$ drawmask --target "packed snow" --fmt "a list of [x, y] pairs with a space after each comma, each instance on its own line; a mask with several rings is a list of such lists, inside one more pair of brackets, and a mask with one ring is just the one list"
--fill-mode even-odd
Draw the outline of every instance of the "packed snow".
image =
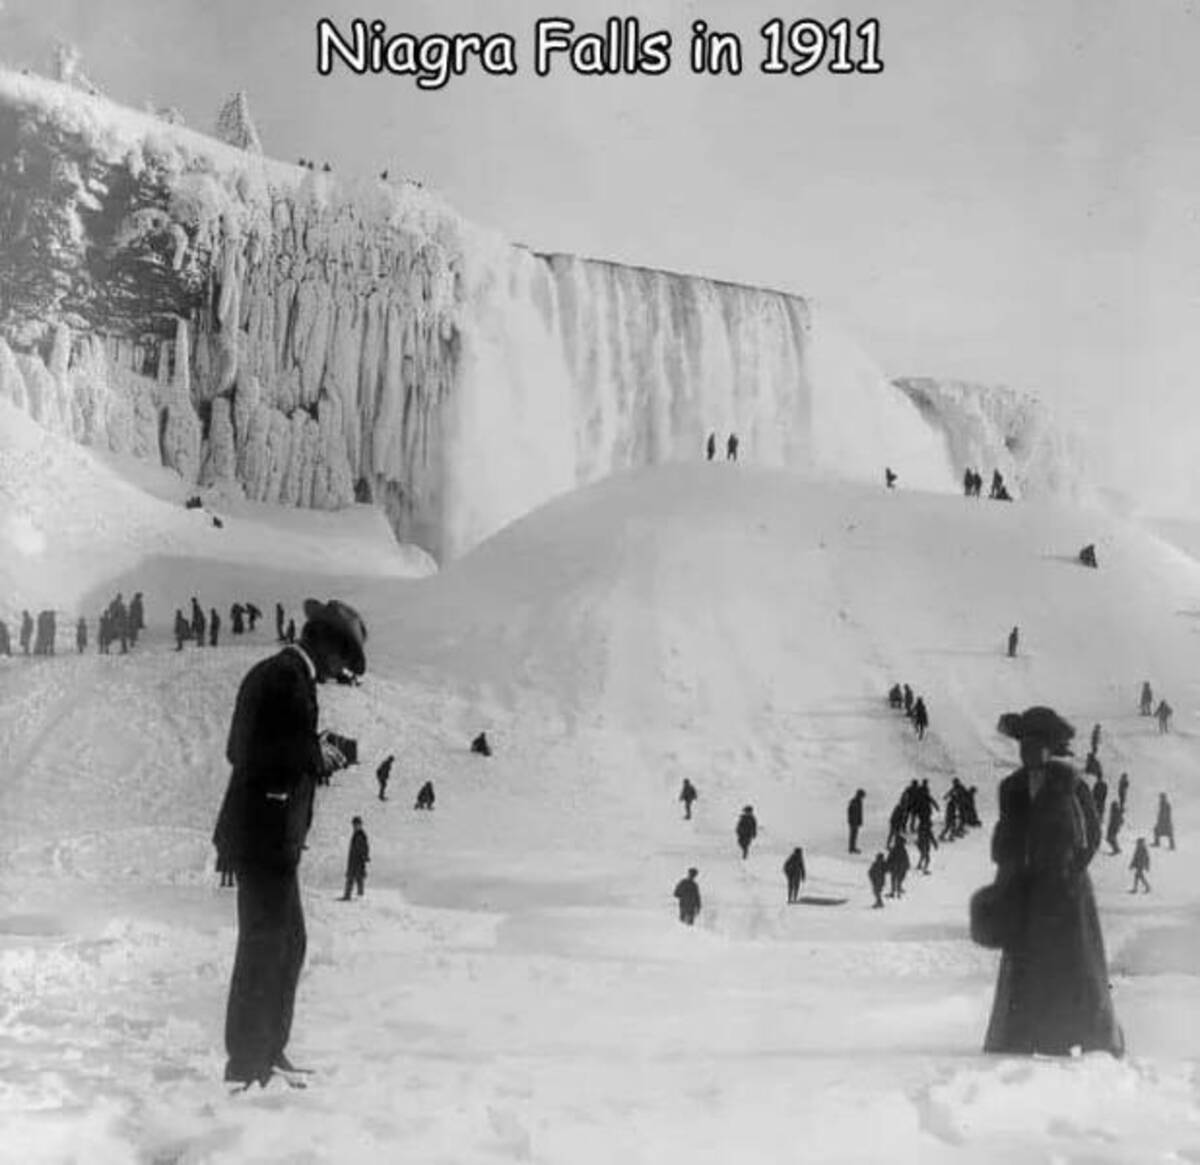
[[[0, 660], [0, 814], [0, 1160], [15, 1162], [748, 1162], [1151, 1162], [1200, 1160], [1196, 862], [1196, 644], [1200, 563], [1139, 525], [1060, 507], [831, 483], [742, 462], [642, 469], [572, 493], [514, 523], [441, 572], [392, 543], [383, 517], [366, 506], [340, 516], [220, 503], [184, 510], [185, 485], [163, 470], [78, 448], [7, 407], [0, 417], [4, 592], [10, 604], [60, 607], [58, 655]], [[209, 837], [226, 778], [224, 739], [240, 676], [274, 647], [270, 613], [277, 598], [294, 614], [307, 594], [343, 596], [366, 616], [369, 669], [362, 688], [322, 688], [322, 723], [359, 741], [361, 760], [322, 791], [301, 874], [310, 939], [290, 1053], [316, 1071], [306, 1092], [272, 1087], [231, 1098], [222, 1082], [224, 1003], [235, 945], [235, 892], [218, 889]], [[1015, 764], [1013, 746], [993, 731], [999, 712], [1050, 701], [1085, 735], [1100, 721], [1106, 776], [1131, 773], [1130, 819], [1121, 854], [1092, 863], [1128, 1059], [1012, 1060], [980, 1054], [997, 959], [966, 938], [966, 896], [988, 877], [995, 781]], [[865, 873], [902, 786], [926, 775], [940, 798], [954, 775], [979, 786], [984, 828], [935, 852], [932, 876], [911, 875], [905, 899], [872, 911]], [[73, 654], [61, 628], [118, 592], [144, 591], [150, 630], [130, 655]], [[175, 652], [170, 617], [194, 595], [222, 611], [248, 597], [269, 614], [255, 635]], [[1151, 895], [1129, 896], [1132, 838], [1149, 832], [1159, 791], [1173, 797], [1179, 851], [1152, 850]], [[373, 856], [363, 900], [338, 902], [352, 814], [364, 816]], [[806, 849], [808, 893], [848, 899], [841, 907], [786, 906], [781, 862], [797, 843]], [[933, 726], [922, 743], [883, 700], [897, 679], [925, 694]], [[695, 864], [705, 903], [695, 930], [677, 923], [670, 889]], [[1145, 677], [1176, 706], [1175, 731], [1163, 737], [1135, 709]], [[844, 804], [858, 785], [868, 792], [862, 857], [845, 854]], [[738, 859], [732, 828], [742, 804], [754, 804], [762, 829], [747, 861]], [[690, 823], [674, 799], [686, 774], [701, 793]], [[374, 766], [396, 753], [388, 802], [377, 800]], [[438, 789], [434, 813], [413, 813], [412, 794], [428, 778]], [[1096, 542], [1101, 570], [1081, 569], [1073, 555]], [[467, 751], [481, 728], [496, 748], [490, 760]], [[1021, 625], [1022, 654], [1004, 658], [1004, 635]]]

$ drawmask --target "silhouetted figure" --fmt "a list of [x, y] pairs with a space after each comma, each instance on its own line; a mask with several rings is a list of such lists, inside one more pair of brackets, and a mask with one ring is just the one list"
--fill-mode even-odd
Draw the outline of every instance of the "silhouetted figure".
[[433, 785], [431, 781], [427, 780], [421, 787], [418, 792], [414, 805], [414, 809], [421, 810], [432, 811], [435, 803], [435, 794]]
[[293, 644], [295, 640], [296, 631], [294, 618], [289, 618], [285, 633], [285, 641], [289, 644]]
[[919, 857], [916, 869], [926, 875], [930, 873], [930, 862], [932, 849], [938, 848], [938, 843], [934, 835], [931, 821], [923, 818], [918, 827], [916, 841]]
[[241, 603], [236, 602], [231, 606], [230, 613], [231, 631], [233, 635], [240, 635], [244, 633], [244, 609]]
[[895, 839], [901, 836], [905, 831], [908, 815], [908, 805], [903, 795], [894, 808], [889, 818], [889, 829], [886, 846], [889, 850]]
[[726, 451], [727, 461], [737, 461], [738, 457], [739, 439], [735, 433], [730, 433], [726, 446]]
[[280, 643], [286, 642], [285, 625], [284, 621], [285, 613], [282, 603], [276, 603], [275, 613], [277, 638]]
[[1169, 730], [1171, 718], [1173, 714], [1173, 709], [1165, 699], [1161, 699], [1154, 714], [1158, 722], [1160, 733], [1167, 733]]
[[480, 732], [471, 743], [470, 750], [472, 753], [488, 757], [492, 756], [492, 751], [485, 732]]
[[743, 860], [747, 858], [750, 847], [757, 834], [757, 823], [751, 806], [745, 806], [737, 822], [735, 832]]
[[218, 528], [223, 528], [224, 523], [222, 521], [217, 515], [213, 515], [211, 519], [211, 523], [213, 527]]
[[914, 698], [914, 693], [909, 685], [906, 682], [903, 686], [903, 705], [906, 716], [911, 717], [912, 713]]
[[119, 592], [108, 608], [109, 642], [120, 641], [122, 654], [127, 653], [131, 637], [130, 632], [130, 617], [122, 596]]
[[1101, 737], [1101, 725], [1097, 722], [1093, 727], [1091, 734], [1090, 749], [1091, 753], [1098, 753], [1098, 749]]
[[369, 842], [363, 826], [362, 818], [356, 815], [352, 820], [353, 831], [350, 842], [346, 870], [344, 891], [341, 901], [351, 901], [351, 890], [356, 887], [358, 896], [363, 897], [367, 865], [370, 861]]
[[22, 610], [21, 616], [21, 622], [19, 634], [19, 643], [23, 654], [30, 655], [30, 646], [34, 628], [33, 620], [28, 610]]
[[874, 896], [873, 908], [884, 908], [883, 895], [887, 877], [887, 863], [883, 853], [877, 853], [868, 871], [869, 882]]
[[698, 869], [689, 867], [686, 877], [677, 884], [674, 891], [674, 897], [678, 900], [679, 918], [682, 923], [689, 926], [694, 925], [695, 920], [701, 908], [701, 897], [697, 881]]
[[903, 896], [904, 891], [903, 886], [911, 864], [904, 836], [899, 836], [894, 841], [888, 855], [887, 864], [887, 869], [890, 879], [890, 888], [888, 896], [897, 898]]
[[383, 801], [387, 799], [386, 793], [387, 785], [389, 781], [392, 767], [394, 763], [394, 755], [388, 755], [378, 767], [376, 771], [376, 777], [378, 785], [378, 796], [379, 800]]
[[697, 791], [689, 779], [684, 777], [678, 799], [684, 806], [684, 820], [691, 820], [692, 814], [692, 805], [698, 797]]
[[1098, 777], [1102, 776], [1102, 766], [1094, 752], [1089, 752], [1085, 759], [1084, 768], [1084, 772], [1085, 776], [1093, 775]]
[[12, 654], [10, 633], [6, 621], [0, 619], [0, 654], [10, 658]]
[[77, 652], [81, 654], [85, 652], [87, 645], [87, 627], [85, 618], [80, 615], [76, 625], [76, 640]]
[[1099, 772], [1091, 791], [1098, 819], [1103, 820], [1107, 801], [1108, 786]]
[[715, 433], [710, 432], [706, 444], [706, 455], [709, 462], [714, 461], [716, 450], [716, 440]]
[[1153, 846], [1158, 847], [1163, 837], [1169, 841], [1169, 847], [1172, 851], [1176, 848], [1173, 829], [1172, 808], [1166, 794], [1162, 793], [1159, 798], [1157, 814], [1154, 830]]
[[386, 169], [380, 172], [380, 180], [385, 182], [388, 181], [389, 171]]
[[899, 684], [894, 684], [888, 694], [888, 699], [889, 707], [897, 710], [903, 707], [903, 695]]
[[329, 162], [325, 162], [322, 167], [322, 171], [325, 173], [329, 173], [332, 172], [332, 168]]
[[211, 647], [217, 647], [218, 645], [221, 622], [219, 614], [215, 608], [210, 609], [209, 628], [209, 642]]
[[1128, 792], [1130, 782], [1127, 772], [1122, 772], [1118, 781], [1117, 792], [1118, 802], [1123, 813], [1125, 812]]
[[1088, 544], [1080, 550], [1078, 557], [1080, 563], [1090, 568], [1098, 568], [1098, 563], [1094, 544]]
[[972, 469], [968, 468], [964, 471], [963, 484], [964, 495], [968, 497], [972, 496], [974, 480]]
[[205, 642], [206, 623], [204, 614], [197, 599], [192, 597], [191, 626], [193, 636], [198, 646], [204, 646]]
[[923, 739], [928, 726], [928, 714], [922, 697], [918, 697], [913, 707], [912, 720], [918, 739]]
[[128, 614], [128, 630], [130, 646], [135, 646], [139, 635], [145, 628], [144, 601], [142, 592], [136, 592], [130, 602]]
[[1019, 628], [1014, 625], [1009, 634], [1007, 644], [1007, 654], [1009, 658], [1015, 657], [1017, 653], [1019, 640]]
[[1130, 893], [1137, 893], [1139, 885], [1145, 893], [1149, 893], [1151, 888], [1146, 875], [1150, 867], [1150, 858], [1144, 838], [1140, 837], [1136, 841], [1135, 848], [1129, 868], [1134, 871], [1134, 881]]
[[787, 883], [787, 904], [794, 904], [799, 900], [801, 884], [806, 880], [806, 873], [803, 852], [801, 847], [797, 846], [785, 862], [783, 868]]
[[998, 468], [994, 468], [993, 475], [989, 496], [992, 499], [997, 499], [1000, 493], [1004, 488], [1004, 480]]
[[977, 805], [977, 786], [971, 786], [966, 789], [963, 799], [965, 824], [970, 827], [981, 827], [981, 821], [978, 814]]
[[1148, 681], [1144, 681], [1142, 686], [1139, 705], [1140, 714], [1147, 717], [1152, 715], [1153, 702], [1153, 698], [1151, 686]]
[[894, 489], [897, 479], [896, 473], [889, 467], [885, 467], [885, 483], [887, 489]]
[[848, 853], [860, 853], [857, 844], [858, 835], [863, 823], [863, 803], [865, 796], [865, 791], [859, 788], [847, 804], [847, 821], [849, 834], [848, 845]]
[[254, 632], [257, 621], [262, 615], [260, 609], [252, 603], [246, 603], [245, 609], [249, 624], [248, 628], [250, 632]]
[[176, 651], [182, 651], [184, 642], [192, 636], [191, 626], [181, 610], [177, 608], [175, 612], [174, 625], [174, 634], [177, 644]]
[[1108, 827], [1106, 833], [1106, 840], [1110, 847], [1110, 855], [1115, 855], [1121, 852], [1118, 842], [1118, 835], [1124, 821], [1124, 815], [1119, 802], [1114, 800], [1110, 807]]

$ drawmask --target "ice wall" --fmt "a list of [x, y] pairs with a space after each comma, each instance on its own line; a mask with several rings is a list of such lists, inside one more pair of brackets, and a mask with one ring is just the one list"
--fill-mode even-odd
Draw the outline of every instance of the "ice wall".
[[699, 456], [708, 431], [740, 433], [743, 456], [758, 462], [878, 481], [889, 463], [907, 484], [954, 488], [944, 440], [851, 341], [805, 299], [769, 291], [514, 247], [468, 223], [432, 194], [409, 182], [356, 182], [276, 162], [42, 79], [0, 74], [0, 223], [12, 228], [0, 234], [0, 392], [74, 439], [155, 455], [189, 479], [273, 503], [334, 508], [356, 497], [383, 504], [398, 535], [442, 556], [457, 554], [554, 495], [621, 469]]

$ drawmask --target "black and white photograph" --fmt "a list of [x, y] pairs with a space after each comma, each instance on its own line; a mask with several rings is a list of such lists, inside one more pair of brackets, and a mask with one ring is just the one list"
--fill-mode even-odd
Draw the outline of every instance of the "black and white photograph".
[[883, 0], [872, 8], [765, 0], [387, 0], [0, 0], [0, 1163], [16, 1165], [615, 1165], [1162, 1165], [1200, 1156], [1200, 703], [1200, 6], [1192, 0]]

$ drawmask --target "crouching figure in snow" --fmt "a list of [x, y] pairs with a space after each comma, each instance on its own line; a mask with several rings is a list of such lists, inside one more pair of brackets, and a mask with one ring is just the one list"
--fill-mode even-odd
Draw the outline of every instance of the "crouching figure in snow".
[[1087, 867], [1100, 844], [1100, 825], [1091, 794], [1081, 777], [1060, 757], [1069, 756], [1074, 729], [1049, 707], [1035, 707], [1001, 716], [998, 731], [1019, 741], [1022, 766], [1000, 782], [999, 817], [992, 839], [992, 857], [997, 866], [995, 882], [972, 898], [972, 935], [981, 943], [1003, 949], [993, 1007], [984, 1045], [985, 1052], [1066, 1055], [1075, 1049], [1123, 1054], [1124, 1038], [1111, 1001], [1102, 932]]

